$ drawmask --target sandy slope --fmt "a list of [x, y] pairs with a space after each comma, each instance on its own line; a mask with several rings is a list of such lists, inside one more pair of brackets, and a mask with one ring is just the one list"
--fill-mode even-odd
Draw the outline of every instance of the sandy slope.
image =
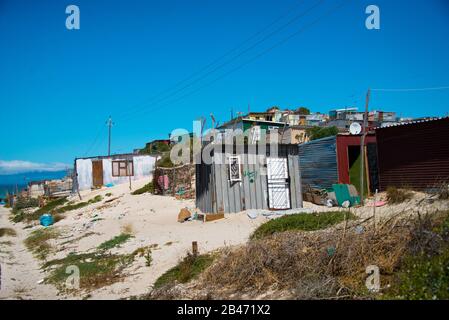
[[[15, 299], [53, 299], [57, 297], [57, 291], [53, 286], [37, 283], [45, 277], [41, 271], [38, 262], [28, 250], [23, 246], [23, 241], [28, 232], [13, 224], [8, 220], [9, 210], [0, 206], [0, 227], [5, 228], [13, 228], [17, 233], [17, 237], [0, 237], [0, 244], [1, 283], [0, 294], [0, 299], [10, 298]], [[11, 242], [11, 244], [4, 243]]]
[[[139, 248], [151, 245], [157, 245], [152, 254], [153, 261], [151, 267], [145, 267], [145, 258], [139, 258], [125, 271], [131, 275], [123, 281], [90, 293], [92, 299], [114, 299], [146, 293], [157, 278], [167, 270], [175, 265], [191, 248], [192, 241], [197, 241], [200, 253], [207, 252], [224, 246], [244, 243], [253, 230], [266, 219], [262, 217], [254, 220], [249, 219], [244, 213], [232, 215], [227, 215], [225, 219], [206, 223], [195, 221], [177, 223], [177, 215], [183, 207], [194, 209], [194, 200], [179, 201], [173, 198], [147, 194], [135, 196], [131, 195], [128, 184], [94, 191], [82, 193], [83, 202], [99, 194], [104, 197], [103, 201], [84, 208], [68, 212], [65, 219], [54, 225], [62, 230], [61, 238], [52, 244], [58, 251], [48, 259], [62, 258], [71, 252], [84, 252], [94, 250], [99, 244], [120, 234], [125, 225], [132, 228], [134, 237], [121, 247], [112, 251], [119, 253], [130, 253]], [[26, 261], [24, 266], [18, 266], [5, 275], [8, 291], [2, 292], [1, 297], [16, 298], [10, 278], [26, 278], [24, 285], [29, 289], [31, 298], [64, 298], [56, 295], [55, 290], [51, 287], [35, 284], [45, 276], [39, 273], [38, 263], [23, 246], [22, 242], [28, 233], [41, 226], [23, 230], [24, 225], [20, 223], [13, 226], [20, 234], [14, 241], [15, 245], [11, 249], [17, 261]], [[133, 182], [133, 190], [144, 185], [147, 181]], [[2, 208], [2, 222], [12, 225], [6, 219], [7, 211]], [[67, 244], [62, 243], [78, 238], [82, 238]], [[112, 196], [105, 197], [107, 193], [112, 193]], [[104, 201], [118, 198], [108, 203]], [[78, 196], [71, 199], [79, 201]]]
[[[81, 253], [94, 251], [99, 244], [120, 234], [124, 227], [132, 228], [134, 237], [119, 248], [111, 250], [115, 253], [128, 254], [139, 248], [152, 245], [157, 245], [152, 254], [153, 261], [150, 267], [146, 267], [144, 258], [140, 257], [125, 271], [127, 275], [123, 281], [91, 292], [89, 297], [93, 299], [117, 299], [147, 293], [154, 281], [167, 270], [175, 265], [191, 248], [192, 241], [198, 241], [200, 254], [226, 246], [245, 243], [253, 230], [267, 219], [261, 216], [251, 221], [245, 213], [226, 215], [225, 219], [206, 223], [195, 221], [177, 223], [177, 215], [184, 206], [194, 211], [194, 200], [179, 201], [171, 197], [165, 197], [148, 194], [134, 196], [130, 194], [129, 186], [126, 184], [100, 190], [81, 192], [83, 202], [99, 195], [103, 195], [103, 201], [84, 208], [68, 212], [65, 219], [54, 225], [62, 231], [60, 238], [52, 243], [57, 252], [48, 259], [62, 258], [73, 252]], [[0, 207], [0, 226], [14, 228], [18, 233], [17, 237], [0, 238], [0, 241], [13, 241], [10, 246], [4, 245], [0, 246], [2, 269], [2, 288], [0, 298], [62, 299], [83, 298], [87, 292], [74, 297], [59, 295], [54, 287], [37, 282], [46, 276], [39, 269], [39, 262], [23, 247], [23, 241], [30, 232], [42, 227], [37, 225], [33, 228], [23, 229], [24, 223], [13, 224], [7, 219], [8, 210]], [[377, 218], [389, 216], [405, 211], [409, 213], [414, 211], [429, 212], [449, 209], [449, 201], [434, 201], [423, 194], [417, 193], [412, 201], [397, 205], [376, 208]], [[350, 210], [362, 218], [373, 216], [373, 210], [369, 201], [366, 207]], [[305, 203], [305, 207], [315, 212], [342, 210]], [[133, 189], [143, 186], [147, 181], [133, 182]], [[71, 198], [72, 201], [81, 201], [77, 196]]]

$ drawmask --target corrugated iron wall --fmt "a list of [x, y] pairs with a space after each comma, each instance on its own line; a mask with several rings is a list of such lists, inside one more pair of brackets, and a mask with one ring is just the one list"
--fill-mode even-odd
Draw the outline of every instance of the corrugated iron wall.
[[[214, 158], [213, 163], [208, 165], [204, 163], [196, 165], [196, 205], [203, 213], [234, 213], [250, 209], [268, 209], [268, 191], [266, 171], [266, 157], [270, 155], [268, 145], [266, 154], [256, 155], [263, 161], [255, 161], [251, 162], [247, 159], [259, 151], [249, 149], [247, 145], [242, 152], [225, 153], [224, 146], [219, 145], [214, 148], [213, 154]], [[298, 151], [296, 145], [278, 145], [278, 153], [276, 156], [287, 158], [290, 182], [290, 202], [292, 208], [302, 208], [302, 194], [300, 176], [298, 161]], [[242, 164], [242, 176], [243, 180], [240, 182], [232, 182], [229, 180], [228, 165], [219, 163], [224, 163], [224, 159], [231, 155], [240, 155]], [[220, 157], [221, 162], [217, 161]]]
[[441, 119], [397, 126], [376, 129], [378, 152], [380, 187], [381, 191], [390, 186], [405, 187], [421, 190], [434, 186], [437, 183], [442, 181], [449, 181], [449, 118]]
[[319, 189], [331, 188], [333, 184], [338, 183], [337, 157], [336, 150], [336, 137], [334, 136], [313, 141], [305, 144], [299, 145], [299, 160], [302, 179], [302, 184], [304, 187], [308, 186]]

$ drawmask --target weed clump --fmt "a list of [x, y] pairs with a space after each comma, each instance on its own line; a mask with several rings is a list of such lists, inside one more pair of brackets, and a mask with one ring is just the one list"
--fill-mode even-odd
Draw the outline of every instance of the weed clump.
[[11, 228], [0, 228], [0, 237], [8, 236], [11, 237], [15, 237], [17, 234], [15, 230]]
[[216, 257], [216, 256], [212, 254], [194, 255], [188, 252], [188, 255], [178, 263], [178, 265], [169, 270], [156, 280], [154, 287], [156, 289], [171, 285], [177, 282], [184, 283], [188, 282], [195, 278], [210, 266]]
[[404, 189], [399, 189], [395, 187], [388, 187], [387, 190], [387, 199], [389, 203], [394, 204], [399, 204], [411, 199], [413, 195], [411, 191]]
[[297, 230], [300, 231], [313, 231], [327, 228], [331, 226], [342, 222], [346, 219], [351, 220], [355, 218], [355, 216], [349, 212], [327, 212], [325, 213], [301, 214], [287, 215], [270, 221], [259, 226], [254, 232], [251, 237], [251, 239], [259, 239], [281, 232]]
[[57, 229], [51, 227], [49, 228], [45, 228], [36, 230], [31, 233], [28, 238], [26, 238], [24, 242], [26, 247], [35, 255], [38, 259], [45, 260], [50, 253], [53, 252], [53, 248], [49, 242], [50, 240], [55, 239], [60, 235], [60, 231]]
[[109, 240], [104, 242], [98, 246], [98, 249], [104, 251], [109, 250], [113, 248], [118, 247], [122, 244], [126, 242], [131, 238], [134, 237], [130, 234], [126, 233], [123, 233]]
[[154, 189], [153, 182], [151, 182], [140, 188], [136, 190], [131, 193], [133, 195], [140, 195], [146, 193], [154, 193]]

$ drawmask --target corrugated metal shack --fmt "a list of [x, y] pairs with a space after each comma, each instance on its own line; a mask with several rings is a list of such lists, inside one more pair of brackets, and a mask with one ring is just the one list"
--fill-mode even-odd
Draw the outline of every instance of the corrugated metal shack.
[[336, 151], [336, 136], [325, 138], [299, 145], [299, 158], [303, 186], [309, 186], [316, 189], [327, 189], [332, 187], [332, 184], [336, 184], [338, 181], [338, 175]]
[[[341, 134], [334, 136], [312, 141], [308, 143], [299, 145], [299, 159], [303, 186], [318, 189], [330, 189], [333, 184], [358, 184], [354, 181], [351, 181], [351, 171], [360, 172], [353, 168], [360, 155], [360, 151], [361, 135], [353, 135]], [[369, 188], [372, 192], [378, 188], [378, 183], [376, 139], [375, 134], [368, 134], [365, 141], [366, 151], [366, 156], [365, 160], [367, 171], [367, 180], [369, 183]]]
[[413, 188], [419, 190], [423, 190], [445, 181], [449, 181], [449, 117], [443, 118], [411, 123], [376, 129], [378, 147], [380, 190], [384, 190], [390, 186]]
[[216, 144], [211, 144], [205, 147], [212, 160], [209, 164], [203, 161], [196, 165], [196, 205], [203, 213], [234, 213], [250, 209], [257, 209], [280, 210], [296, 208], [302, 208], [302, 194], [299, 167], [297, 145], [277, 145], [277, 150], [270, 150], [270, 146], [248, 145], [237, 146]]

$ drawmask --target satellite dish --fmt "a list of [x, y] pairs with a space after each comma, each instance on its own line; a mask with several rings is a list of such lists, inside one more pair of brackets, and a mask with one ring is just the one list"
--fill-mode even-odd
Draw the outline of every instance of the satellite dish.
[[358, 135], [362, 132], [362, 128], [360, 124], [356, 122], [355, 122], [351, 124], [349, 130], [352, 135]]

